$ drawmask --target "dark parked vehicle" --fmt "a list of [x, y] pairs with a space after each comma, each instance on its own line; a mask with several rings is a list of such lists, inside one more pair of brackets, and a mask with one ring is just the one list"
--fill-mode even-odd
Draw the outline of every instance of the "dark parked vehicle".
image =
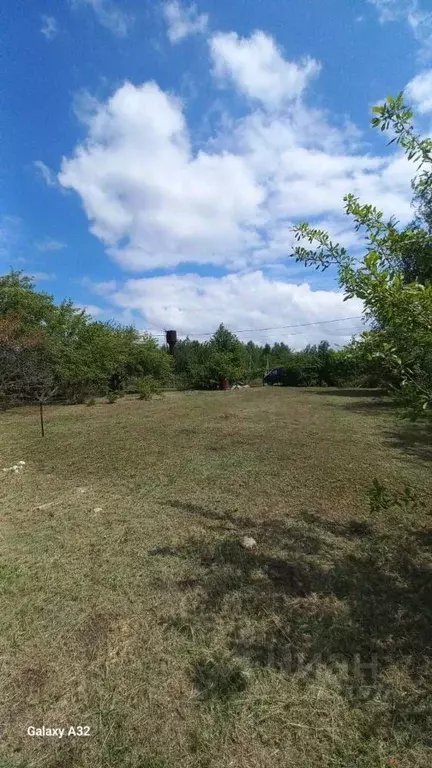
[[284, 378], [287, 372], [286, 369], [281, 367], [282, 368], [277, 368], [273, 369], [263, 377], [263, 385], [273, 385], [277, 384], [282, 385], [284, 382]]

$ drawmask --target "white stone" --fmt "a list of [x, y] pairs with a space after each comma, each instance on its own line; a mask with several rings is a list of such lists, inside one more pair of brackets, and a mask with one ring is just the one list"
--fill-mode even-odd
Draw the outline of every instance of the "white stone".
[[257, 542], [251, 537], [245, 536], [241, 541], [241, 546], [245, 549], [249, 550], [253, 549], [257, 546]]

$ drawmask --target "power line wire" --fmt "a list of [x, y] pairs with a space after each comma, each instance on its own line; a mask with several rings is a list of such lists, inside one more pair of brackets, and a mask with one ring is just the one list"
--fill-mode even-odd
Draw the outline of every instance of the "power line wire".
[[[279, 334], [277, 337], [276, 341], [280, 339], [296, 336], [304, 336], [303, 332], [296, 332], [294, 333], [289, 333]], [[350, 335], [354, 335], [359, 332], [358, 329], [344, 329], [344, 333], [343, 336]], [[340, 334], [337, 336], [339, 337], [342, 335]], [[270, 341], [272, 341], [271, 338]]]
[[[330, 320], [317, 321], [309, 323], [297, 324], [276, 327], [248, 329], [242, 330], [236, 330], [230, 331], [235, 334], [244, 333], [256, 333], [270, 331], [276, 331], [291, 328], [309, 327], [315, 325], [328, 324], [330, 323], [341, 322], [349, 320], [361, 319], [363, 316], [350, 316], [352, 317], [338, 318]], [[210, 336], [214, 335], [215, 331], [196, 334], [193, 333], [194, 337], [203, 336]], [[160, 334], [155, 334], [149, 331], [150, 334], [157, 337], [164, 337], [165, 333]]]

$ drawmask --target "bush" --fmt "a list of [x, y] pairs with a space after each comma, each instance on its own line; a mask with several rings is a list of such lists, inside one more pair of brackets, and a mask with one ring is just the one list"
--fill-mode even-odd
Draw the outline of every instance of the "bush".
[[141, 400], [149, 400], [155, 395], [161, 393], [161, 388], [159, 382], [152, 377], [148, 376], [138, 380], [136, 383], [140, 401]]
[[94, 398], [90, 398], [87, 402], [86, 404], [88, 407], [97, 405], [96, 404], [96, 399]]
[[189, 375], [186, 373], [182, 373], [177, 376], [175, 380], [175, 385], [178, 390], [183, 391], [187, 391], [193, 389], [191, 381]]
[[109, 404], [113, 404], [117, 401], [119, 397], [118, 392], [110, 391], [107, 396], [107, 401]]

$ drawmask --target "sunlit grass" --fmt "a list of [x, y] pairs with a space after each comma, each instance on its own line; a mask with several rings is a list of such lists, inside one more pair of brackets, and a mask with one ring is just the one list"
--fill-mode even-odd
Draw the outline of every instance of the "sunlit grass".
[[[322, 768], [429, 767], [430, 761], [431, 531], [427, 506], [410, 516], [370, 515], [366, 492], [374, 476], [398, 489], [409, 483], [427, 500], [431, 491], [429, 438], [420, 427], [400, 425], [385, 401], [353, 393], [274, 389], [254, 389], [235, 392], [170, 394], [148, 402], [125, 398], [113, 405], [47, 407], [45, 440], [39, 436], [36, 410], [23, 409], [0, 416], [0, 469], [26, 460], [22, 473], [0, 473], [1, 767], [14, 768], [104, 768], [108, 766], [135, 768]], [[28, 726], [90, 726], [89, 738], [40, 739], [26, 735]], [[249, 552], [239, 543], [244, 536], [253, 536], [258, 546]]]

